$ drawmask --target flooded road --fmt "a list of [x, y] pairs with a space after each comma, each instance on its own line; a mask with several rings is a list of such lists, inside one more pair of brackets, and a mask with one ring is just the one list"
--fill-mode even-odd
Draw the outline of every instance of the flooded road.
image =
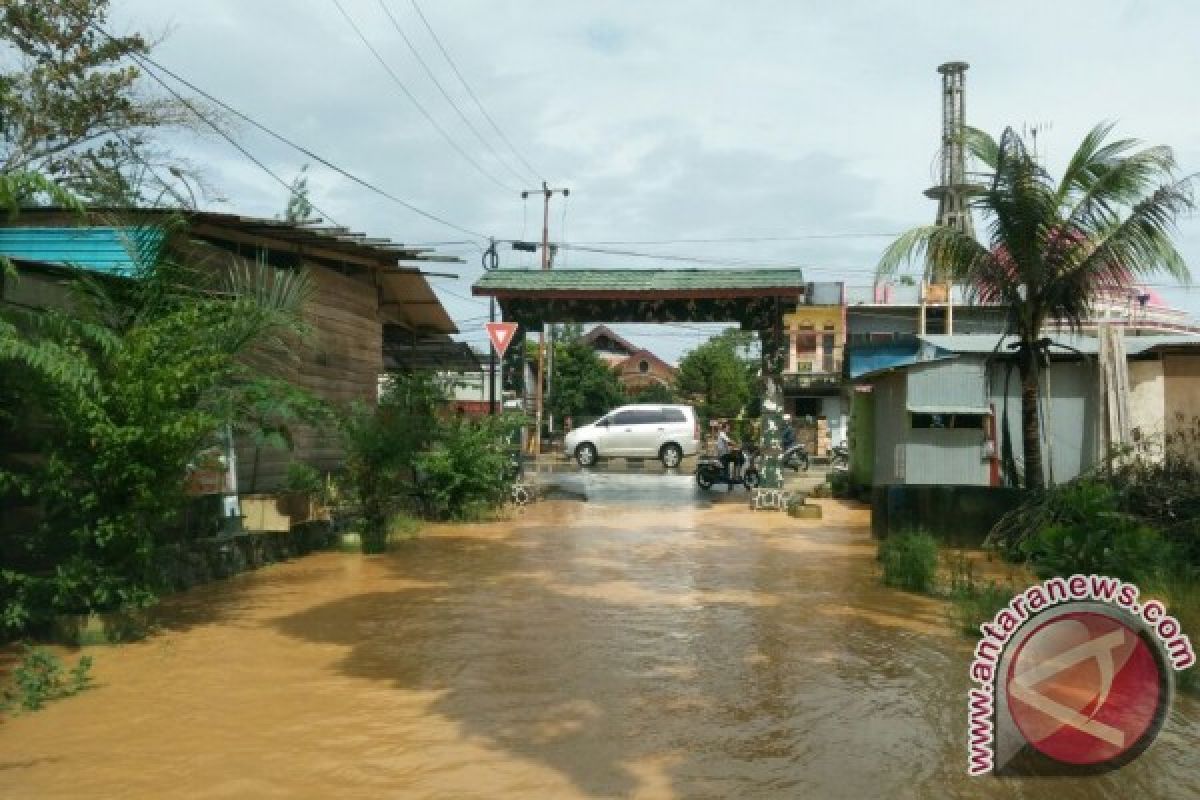
[[827, 502], [825, 521], [801, 523], [779, 514], [747, 512], [743, 495], [718, 493], [697, 502], [688, 477], [584, 476], [566, 490], [588, 495], [590, 502], [556, 500], [529, 507], [507, 523], [437, 527], [381, 558], [326, 552], [189, 592], [163, 604], [164, 630], [141, 644], [95, 650], [97, 688], [37, 713], [0, 722], [0, 797], [703, 798], [1160, 798], [1200, 796], [1200, 709], [1193, 698], [1181, 698], [1157, 743], [1138, 762], [1099, 778], [1018, 781], [965, 777], [965, 676], [971, 643], [950, 631], [943, 603], [881, 587], [865, 512]]

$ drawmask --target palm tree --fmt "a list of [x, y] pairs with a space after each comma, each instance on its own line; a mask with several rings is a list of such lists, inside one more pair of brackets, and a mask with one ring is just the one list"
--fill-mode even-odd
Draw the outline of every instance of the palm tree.
[[1048, 324], [1077, 333], [1090, 315], [1098, 292], [1131, 287], [1135, 279], [1161, 272], [1186, 283], [1191, 276], [1172, 240], [1177, 218], [1194, 208], [1190, 176], [1178, 178], [1171, 148], [1159, 146], [1140, 149], [1140, 142], [1130, 139], [1108, 140], [1113, 124], [1099, 124], [1084, 137], [1057, 184], [1012, 128], [1006, 129], [998, 142], [978, 130], [969, 130], [964, 138], [972, 153], [989, 171], [971, 204], [987, 224], [983, 243], [954, 227], [935, 225], [915, 228], [899, 236], [883, 254], [877, 269], [880, 276], [892, 274], [904, 263], [923, 258], [927, 273], [939, 272], [966, 286], [972, 301], [1001, 304], [1009, 308], [1009, 333], [1015, 336], [1021, 387], [1021, 409], [1025, 483], [1028, 488], [1044, 487], [1038, 407], [1041, 368], [1045, 366], [1048, 342], [1041, 333]]

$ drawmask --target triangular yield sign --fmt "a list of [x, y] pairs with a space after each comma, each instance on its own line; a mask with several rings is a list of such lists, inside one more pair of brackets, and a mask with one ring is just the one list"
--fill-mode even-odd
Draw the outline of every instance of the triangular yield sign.
[[493, 346], [500, 357], [503, 357], [508, 346], [511, 342], [518, 328], [518, 324], [514, 322], [486, 322], [484, 326]]

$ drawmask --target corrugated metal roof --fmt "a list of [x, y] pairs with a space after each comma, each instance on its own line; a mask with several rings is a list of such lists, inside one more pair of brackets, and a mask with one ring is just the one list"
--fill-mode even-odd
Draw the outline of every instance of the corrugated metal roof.
[[0, 254], [13, 259], [76, 267], [106, 274], [129, 275], [138, 269], [154, 263], [164, 240], [164, 230], [157, 226], [123, 228], [103, 226], [99, 227], [20, 227], [0, 228]]
[[[952, 353], [962, 353], [989, 354], [993, 352], [1009, 352], [1008, 345], [1016, 341], [1016, 337], [1010, 335], [1000, 336], [989, 334], [954, 334], [950, 335], [924, 335], [917, 338], [939, 350]], [[1125, 348], [1128, 355], [1136, 355], [1161, 347], [1188, 345], [1200, 347], [1200, 336], [1183, 334], [1125, 337]], [[1098, 337], [1063, 334], [1051, 336], [1052, 341], [1089, 355], [1098, 354], [1099, 342]], [[1056, 348], [1060, 352], [1070, 352], [1060, 348]]]
[[122, 209], [92, 208], [84, 215], [58, 208], [29, 208], [21, 210], [20, 221], [24, 224], [36, 220], [55, 225], [95, 228], [115, 224], [118, 228], [167, 226], [174, 221], [185, 222], [197, 238], [205, 238], [211, 228], [240, 233], [295, 247], [319, 248], [351, 257], [392, 264], [399, 260], [462, 262], [455, 257], [433, 255], [431, 248], [409, 246], [383, 238], [373, 238], [346, 228], [330, 226], [319, 221], [295, 222], [217, 212], [179, 209]]
[[779, 290], [783, 293], [802, 293], [804, 286], [802, 270], [760, 269], [590, 269], [527, 270], [504, 269], [485, 273], [473, 286], [473, 293], [480, 295], [517, 292], [605, 292], [654, 293], [724, 291], [762, 291]]

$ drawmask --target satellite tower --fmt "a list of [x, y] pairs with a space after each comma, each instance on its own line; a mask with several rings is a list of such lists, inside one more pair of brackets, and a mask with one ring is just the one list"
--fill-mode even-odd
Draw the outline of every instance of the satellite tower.
[[[936, 69], [942, 76], [942, 136], [939, 160], [939, 183], [925, 191], [925, 195], [938, 201], [937, 224], [956, 228], [973, 236], [973, 223], [967, 199], [972, 190], [966, 179], [965, 116], [965, 73], [969, 66], [966, 62], [956, 61], [942, 64]], [[936, 267], [921, 285], [920, 333], [953, 333], [953, 302], [951, 277]]]

